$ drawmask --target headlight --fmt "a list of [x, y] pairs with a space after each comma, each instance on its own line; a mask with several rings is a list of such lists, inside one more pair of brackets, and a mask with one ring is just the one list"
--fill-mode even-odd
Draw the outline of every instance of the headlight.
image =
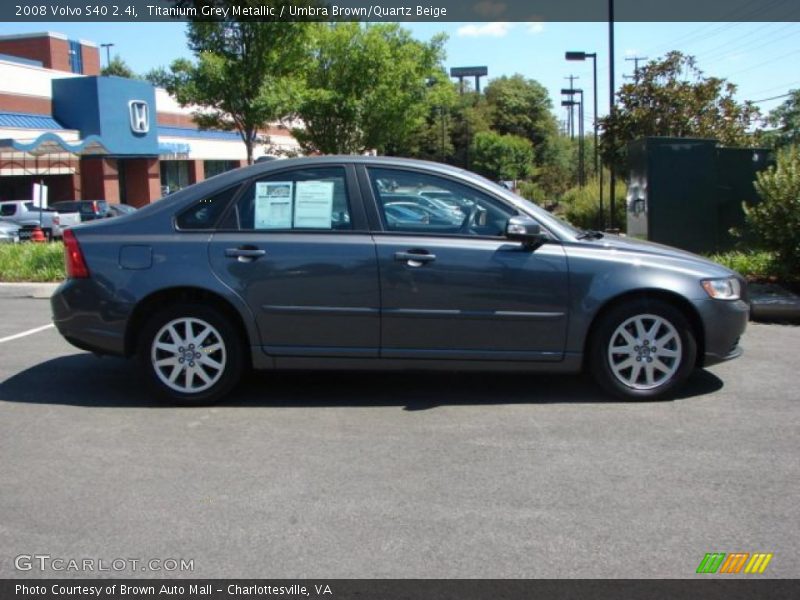
[[726, 278], [724, 279], [714, 279], [702, 280], [701, 284], [705, 291], [711, 298], [723, 300], [736, 300], [740, 298], [741, 292], [741, 286], [739, 280], [735, 278]]

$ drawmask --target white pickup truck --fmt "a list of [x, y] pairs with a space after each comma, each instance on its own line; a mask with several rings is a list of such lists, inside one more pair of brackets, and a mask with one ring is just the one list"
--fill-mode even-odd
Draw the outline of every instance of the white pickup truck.
[[19, 233], [21, 242], [30, 238], [32, 230], [40, 225], [47, 240], [63, 238], [63, 229], [81, 223], [80, 213], [60, 213], [46, 208], [41, 210], [30, 200], [0, 201], [0, 219], [20, 225]]

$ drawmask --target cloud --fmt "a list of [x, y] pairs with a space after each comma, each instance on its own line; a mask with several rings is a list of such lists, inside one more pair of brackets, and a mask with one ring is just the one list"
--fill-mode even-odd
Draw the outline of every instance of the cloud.
[[504, 37], [514, 25], [508, 22], [489, 22], [481, 24], [469, 24], [458, 28], [457, 33], [460, 37]]
[[541, 33], [544, 29], [544, 24], [540, 22], [517, 23], [505, 22], [488, 22], [484, 23], [472, 23], [462, 26], [457, 29], [457, 35], [461, 37], [504, 37], [514, 28], [518, 25], [523, 25], [526, 33], [534, 35]]

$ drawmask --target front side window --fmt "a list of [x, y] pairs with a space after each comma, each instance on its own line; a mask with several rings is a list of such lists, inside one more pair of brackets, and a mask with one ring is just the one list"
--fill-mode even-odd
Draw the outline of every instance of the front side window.
[[445, 235], [470, 235], [486, 237], [503, 237], [508, 218], [518, 213], [514, 209], [472, 188], [448, 179], [419, 172], [380, 168], [368, 168], [374, 193], [378, 201], [385, 229], [389, 231]]
[[288, 230], [352, 230], [348, 195], [344, 168], [339, 167], [322, 168], [291, 171], [265, 177], [253, 182], [237, 203], [237, 210], [240, 229], [263, 231]]

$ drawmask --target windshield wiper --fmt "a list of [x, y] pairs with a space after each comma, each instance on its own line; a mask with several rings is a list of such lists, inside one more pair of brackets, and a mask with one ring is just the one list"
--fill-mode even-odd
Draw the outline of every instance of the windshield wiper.
[[577, 236], [577, 239], [599, 239], [604, 237], [604, 233], [599, 231], [591, 230], [585, 230]]

